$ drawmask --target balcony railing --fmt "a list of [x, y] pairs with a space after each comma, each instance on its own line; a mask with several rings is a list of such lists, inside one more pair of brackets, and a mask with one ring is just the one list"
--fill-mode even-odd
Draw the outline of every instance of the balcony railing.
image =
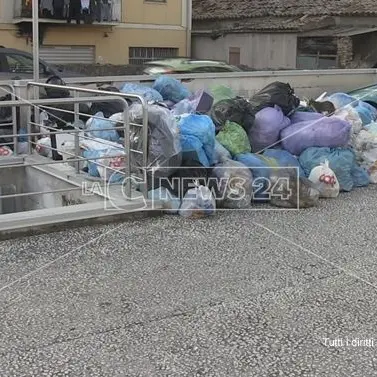
[[[39, 16], [41, 21], [48, 20], [55, 21], [60, 23], [64, 21], [75, 23], [85, 23], [89, 24], [94, 23], [120, 23], [122, 20], [122, 0], [92, 0], [86, 2], [90, 4], [89, 8], [82, 8], [81, 1], [75, 2], [77, 6], [69, 7], [70, 1], [60, 0], [51, 1], [45, 0], [39, 0]], [[14, 19], [32, 19], [32, 0], [14, 0]]]

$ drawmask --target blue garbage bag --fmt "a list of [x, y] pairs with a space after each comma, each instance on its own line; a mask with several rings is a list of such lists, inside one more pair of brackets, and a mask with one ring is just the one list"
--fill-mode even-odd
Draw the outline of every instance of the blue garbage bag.
[[352, 106], [358, 113], [362, 121], [364, 126], [372, 122], [377, 119], [377, 110], [370, 104], [360, 100], [358, 100], [347, 94], [343, 93], [336, 93], [329, 96], [328, 99], [334, 104], [337, 109], [339, 109], [348, 105]]
[[162, 102], [163, 98], [160, 93], [151, 87], [144, 85], [138, 84], [126, 83], [121, 87], [120, 91], [121, 93], [130, 94], [134, 94], [139, 95], [143, 97], [148, 101]]
[[110, 169], [106, 169], [106, 166], [103, 165], [103, 160], [106, 159], [106, 156], [111, 157], [112, 153], [115, 156], [120, 154], [118, 149], [109, 148], [102, 150], [91, 150], [91, 149], [83, 151], [83, 157], [88, 159], [88, 174], [93, 177], [96, 177], [104, 179], [110, 183], [118, 183], [124, 181], [125, 175]]
[[101, 156], [97, 150], [85, 150], [83, 153], [83, 157], [89, 159], [88, 162], [88, 172], [90, 176], [95, 177], [101, 177], [97, 168], [97, 164], [94, 162], [97, 160], [90, 160], [91, 158], [95, 159]]
[[200, 162], [203, 166], [208, 167], [214, 163], [215, 141], [215, 127], [210, 117], [204, 115], [190, 114], [190, 115], [181, 117], [178, 124], [181, 136], [181, 144], [183, 152], [196, 151]]
[[335, 93], [326, 98], [331, 102], [332, 102], [337, 109], [339, 109], [348, 105], [352, 105], [353, 107], [358, 104], [358, 100], [351, 96], [347, 94], [343, 93]]
[[329, 162], [329, 166], [335, 174], [338, 180], [340, 187], [340, 191], [351, 191], [354, 186], [355, 186], [352, 172], [356, 165], [356, 159], [355, 154], [351, 148], [338, 148], [316, 147], [311, 147], [302, 152], [299, 158], [299, 161], [304, 171], [306, 176], [308, 176], [313, 168], [328, 160]]
[[370, 177], [367, 171], [363, 168], [357, 165], [355, 165], [352, 170], [351, 173], [353, 179], [354, 187], [365, 187], [369, 185], [370, 181]]
[[377, 110], [371, 105], [365, 102], [361, 101], [360, 100], [355, 108], [362, 121], [364, 127], [365, 126], [371, 123], [377, 119]]
[[121, 138], [115, 128], [116, 127], [116, 123], [112, 121], [105, 118], [103, 112], [95, 113], [95, 117], [90, 120], [90, 124], [87, 131], [91, 136], [95, 138], [99, 138], [110, 141], [116, 142]]
[[285, 168], [290, 167], [294, 167], [298, 169], [299, 176], [301, 177], [305, 177], [305, 174], [297, 158], [287, 151], [282, 149], [267, 149], [263, 154], [263, 156], [275, 159], [278, 163], [280, 167]]
[[234, 157], [234, 161], [235, 160], [241, 163], [250, 169], [252, 174], [253, 180], [253, 200], [264, 201], [269, 200], [270, 196], [268, 190], [270, 187], [269, 181], [271, 173], [272, 168], [278, 165], [277, 161], [272, 158], [259, 155], [251, 153], [243, 153], [245, 154], [240, 154]]
[[189, 97], [191, 93], [180, 81], [170, 76], [162, 75], [157, 78], [153, 86], [153, 89], [160, 93], [164, 101], [165, 100], [169, 100], [175, 103], [177, 103], [184, 99]]

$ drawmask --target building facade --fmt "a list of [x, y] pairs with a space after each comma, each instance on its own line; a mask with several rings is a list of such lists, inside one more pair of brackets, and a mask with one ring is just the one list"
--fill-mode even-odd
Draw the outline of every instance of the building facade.
[[[93, 64], [97, 63], [122, 65], [123, 64], [142, 63], [151, 59], [179, 56], [186, 56], [190, 54], [191, 0], [39, 0], [40, 57], [50, 63], [57, 64]], [[10, 48], [14, 48], [32, 52], [32, 0], [0, 0], [0, 45]]]
[[193, 0], [192, 54], [194, 58], [223, 60], [235, 65], [243, 65], [253, 69], [314, 69], [374, 67], [377, 63], [377, 9], [373, 0], [366, 0], [359, 2], [348, 0], [330, 0], [325, 2], [321, 0], [225, 0], [221, 1], [211, 0]]

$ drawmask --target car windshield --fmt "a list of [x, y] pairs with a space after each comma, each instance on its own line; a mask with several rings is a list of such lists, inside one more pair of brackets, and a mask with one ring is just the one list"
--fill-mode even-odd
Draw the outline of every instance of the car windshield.
[[[33, 59], [29, 57], [18, 54], [7, 54], [6, 57], [9, 69], [11, 72], [28, 73], [33, 73]], [[40, 63], [39, 67], [40, 73], [44, 73], [44, 66]]]

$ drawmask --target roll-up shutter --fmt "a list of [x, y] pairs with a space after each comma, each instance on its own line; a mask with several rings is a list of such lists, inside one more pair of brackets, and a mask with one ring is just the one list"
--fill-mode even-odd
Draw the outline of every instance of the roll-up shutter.
[[40, 46], [40, 58], [51, 64], [73, 64], [77, 63], [86, 64], [95, 64], [95, 46]]

